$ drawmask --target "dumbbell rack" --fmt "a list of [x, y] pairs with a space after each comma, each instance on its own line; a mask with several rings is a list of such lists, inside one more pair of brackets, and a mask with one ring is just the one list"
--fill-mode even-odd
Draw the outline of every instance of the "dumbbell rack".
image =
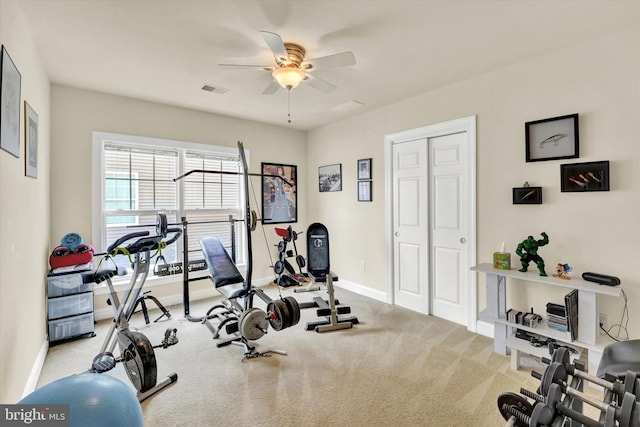
[[[548, 356], [548, 349], [532, 347], [528, 342], [515, 338], [514, 334], [516, 329], [524, 330], [565, 343], [579, 350], [584, 349], [588, 351], [589, 368], [588, 372], [595, 375], [605, 345], [611, 342], [608, 338], [599, 336], [599, 325], [598, 296], [603, 295], [618, 297], [620, 293], [620, 287], [605, 286], [575, 278], [568, 280], [558, 279], [546, 276], [539, 276], [537, 271], [521, 272], [515, 269], [507, 270], [494, 269], [491, 263], [483, 263], [471, 268], [471, 270], [486, 274], [486, 309], [479, 313], [479, 320], [492, 323], [494, 330], [494, 352], [506, 355], [511, 353], [511, 369], [518, 369], [520, 353], [532, 354], [539, 357]], [[567, 333], [558, 331], [542, 325], [533, 328], [507, 321], [506, 312], [506, 290], [507, 278], [578, 290], [578, 308], [579, 312], [578, 339], [573, 341]]]

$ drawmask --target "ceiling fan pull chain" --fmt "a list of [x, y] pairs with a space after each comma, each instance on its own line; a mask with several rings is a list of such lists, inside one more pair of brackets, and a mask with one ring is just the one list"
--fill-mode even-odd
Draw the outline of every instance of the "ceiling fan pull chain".
[[288, 94], [288, 123], [291, 123], [291, 113], [290, 115], [291, 110], [291, 106], [290, 97], [291, 89], [289, 89], [287, 90]]

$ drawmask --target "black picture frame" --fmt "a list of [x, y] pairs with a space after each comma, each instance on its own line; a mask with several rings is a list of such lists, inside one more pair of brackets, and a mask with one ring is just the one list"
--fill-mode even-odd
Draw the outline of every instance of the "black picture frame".
[[262, 184], [262, 220], [263, 224], [297, 223], [297, 213], [298, 209], [297, 196], [297, 165], [261, 162]]
[[35, 178], [37, 178], [38, 166], [38, 116], [26, 100], [24, 102], [24, 124], [25, 146], [25, 176]]
[[6, 49], [2, 44], [0, 63], [0, 148], [17, 158], [20, 156], [20, 125], [21, 75]]
[[609, 161], [597, 161], [590, 162], [567, 164], [560, 165], [561, 188], [561, 192], [583, 192], [606, 191], [610, 191], [609, 168], [610, 168]]
[[530, 162], [577, 158], [579, 157], [579, 116], [577, 113], [568, 115], [533, 121], [525, 123], [526, 162]]
[[331, 192], [342, 191], [342, 164], [333, 164], [331, 165], [320, 166], [318, 169], [319, 189], [320, 192]]
[[358, 182], [358, 202], [372, 202], [372, 180], [362, 180]]
[[512, 189], [512, 204], [517, 205], [542, 204], [542, 187], [517, 187]]
[[366, 159], [358, 159], [357, 166], [358, 180], [371, 180], [372, 176], [372, 161], [371, 157]]

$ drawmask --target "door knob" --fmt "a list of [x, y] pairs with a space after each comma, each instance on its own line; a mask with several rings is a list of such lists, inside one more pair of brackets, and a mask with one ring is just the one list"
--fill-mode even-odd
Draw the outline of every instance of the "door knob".
[[394, 234], [396, 238], [397, 237], [399, 236], [399, 232], [396, 231]]
[[461, 242], [459, 243], [465, 244], [466, 242], [466, 238], [462, 237], [461, 237], [459, 241]]

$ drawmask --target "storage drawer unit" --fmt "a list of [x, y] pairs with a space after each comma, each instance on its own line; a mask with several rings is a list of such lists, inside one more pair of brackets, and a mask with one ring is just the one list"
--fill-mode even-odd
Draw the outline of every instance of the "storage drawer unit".
[[94, 314], [92, 312], [86, 314], [58, 319], [49, 321], [49, 338], [50, 342], [59, 341], [65, 339], [88, 334], [93, 334], [94, 328]]
[[47, 280], [48, 310], [48, 327], [50, 344], [76, 337], [89, 336], [94, 336], [93, 289], [93, 283], [84, 283], [82, 273], [70, 273], [71, 274], [48, 275]]
[[80, 314], [88, 313], [93, 311], [93, 292], [86, 292], [84, 293], [48, 299], [48, 317], [50, 320]]
[[47, 277], [48, 297], [50, 298], [92, 291], [93, 287], [93, 283], [83, 283], [82, 274], [76, 273], [72, 274], [52, 275]]

